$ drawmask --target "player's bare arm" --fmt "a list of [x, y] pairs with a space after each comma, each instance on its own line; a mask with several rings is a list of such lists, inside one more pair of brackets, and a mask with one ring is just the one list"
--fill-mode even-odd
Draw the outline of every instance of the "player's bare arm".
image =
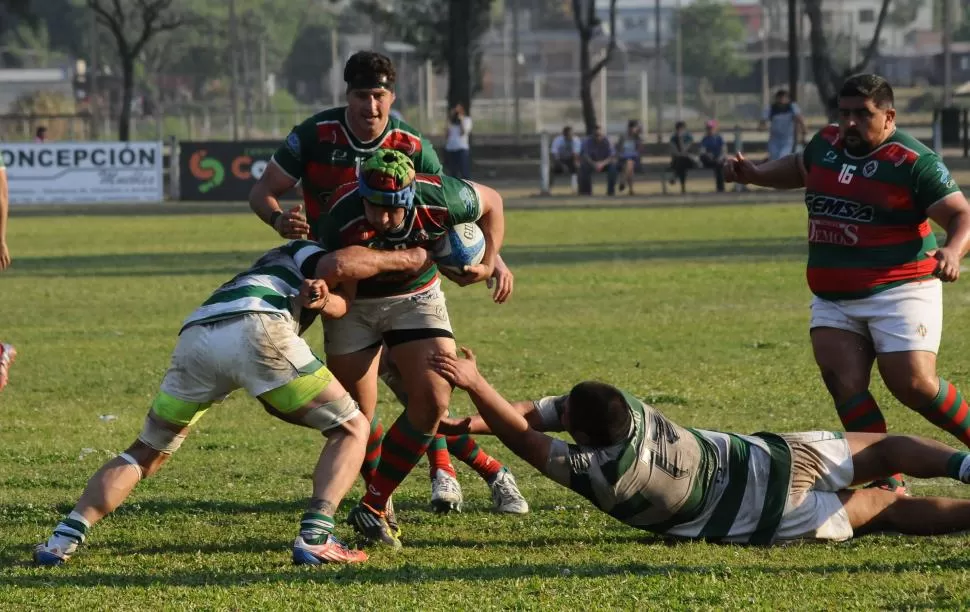
[[427, 250], [421, 247], [394, 251], [382, 251], [358, 245], [353, 245], [328, 253], [319, 259], [314, 276], [325, 280], [333, 285], [341, 282], [363, 280], [385, 272], [419, 273], [432, 263], [432, 259]]
[[278, 199], [296, 186], [298, 181], [283, 170], [275, 160], [271, 160], [267, 165], [265, 171], [251, 190], [249, 200], [250, 206], [254, 213], [284, 238], [295, 239], [304, 238], [309, 234], [310, 228], [302, 211], [302, 204], [284, 211]]
[[945, 282], [952, 282], [958, 280], [960, 273], [960, 262], [970, 248], [970, 204], [962, 192], [956, 192], [950, 194], [927, 209], [927, 215], [947, 232], [946, 245], [926, 254], [936, 258], [939, 262], [936, 272], [937, 276]]
[[486, 247], [482, 262], [474, 266], [467, 267], [464, 275], [469, 283], [485, 280], [492, 276], [494, 271], [498, 254], [503, 244], [505, 228], [503, 198], [496, 190], [481, 184], [473, 183], [480, 197], [482, 212], [478, 224], [484, 235]]
[[474, 354], [467, 347], [461, 347], [460, 351], [464, 354], [464, 360], [455, 355], [440, 353], [432, 357], [432, 368], [452, 384], [466, 391], [492, 433], [517, 455], [541, 471], [545, 470], [549, 456], [552, 438], [535, 430], [523, 414], [496, 391], [484, 378], [478, 370]]
[[[439, 424], [438, 433], [445, 435], [493, 435], [492, 431], [480, 414], [459, 418], [445, 417]], [[535, 402], [527, 400], [523, 401], [510, 402], [512, 407], [525, 418], [530, 427], [537, 431], [549, 431], [540, 413], [536, 409]]]
[[329, 319], [339, 319], [346, 314], [356, 294], [356, 281], [345, 281], [339, 285], [332, 288], [323, 279], [305, 279], [300, 290], [300, 296], [303, 307], [319, 311], [322, 316]]
[[795, 189], [805, 187], [805, 170], [800, 154], [789, 155], [780, 159], [759, 164], [755, 164], [738, 152], [734, 157], [725, 162], [724, 171], [724, 177], [726, 181], [779, 189]]

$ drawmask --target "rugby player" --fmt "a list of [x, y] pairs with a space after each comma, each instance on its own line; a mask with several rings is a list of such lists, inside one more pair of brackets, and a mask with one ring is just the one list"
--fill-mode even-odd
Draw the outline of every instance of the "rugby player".
[[[255, 213], [286, 239], [318, 238], [314, 232], [321, 216], [327, 215], [329, 198], [339, 186], [356, 181], [359, 165], [380, 149], [398, 150], [411, 158], [419, 174], [442, 174], [442, 167], [431, 143], [412, 127], [391, 115], [396, 77], [395, 69], [389, 57], [370, 51], [362, 51], [351, 56], [345, 64], [344, 77], [347, 86], [346, 105], [317, 113], [294, 128], [276, 153], [250, 194], [250, 206]], [[487, 453], [469, 436], [450, 438], [436, 437], [427, 452], [432, 487], [431, 504], [436, 511], [445, 512], [462, 507], [463, 495], [448, 455], [449, 451], [476, 471], [489, 485], [495, 508], [499, 512], [519, 513], [528, 512], [528, 505], [513, 483], [502, 476], [507, 470], [502, 463]], [[494, 272], [488, 283], [493, 289], [493, 300], [502, 304], [512, 294], [514, 277], [500, 257], [496, 257]], [[364, 475], [367, 480], [379, 460], [383, 428], [379, 419], [373, 418]], [[382, 360], [380, 376], [403, 404], [406, 397], [399, 375], [389, 363]], [[304, 203], [284, 212], [278, 199], [299, 183], [302, 188]], [[469, 284], [463, 276], [448, 275], [458, 285]]]
[[[565, 395], [545, 397], [535, 401], [508, 403], [479, 373], [473, 352], [462, 347], [465, 359], [447, 351], [431, 358], [436, 372], [467, 392], [480, 413], [467, 419], [442, 421], [441, 428], [452, 432], [493, 433], [510, 449], [549, 478], [587, 498], [597, 508], [629, 526], [672, 537], [766, 546], [796, 540], [842, 541], [863, 534], [886, 531], [915, 535], [943, 534], [970, 529], [970, 499], [901, 496], [880, 488], [848, 489], [853, 486], [901, 472], [920, 478], [948, 477], [970, 484], [970, 453], [957, 451], [939, 442], [914, 436], [820, 431], [783, 434], [767, 433], [744, 435], [682, 427], [627, 392], [600, 382], [580, 382]], [[575, 444], [542, 433], [568, 431]]]
[[344, 316], [358, 280], [383, 272], [415, 273], [430, 266], [428, 253], [422, 248], [383, 253], [358, 246], [327, 254], [317, 243], [297, 240], [267, 252], [252, 267], [221, 286], [184, 322], [169, 366], [136, 441], [121, 454], [105, 463], [91, 478], [73, 510], [55, 528], [49, 539], [34, 548], [34, 561], [40, 565], [59, 565], [67, 561], [84, 541], [89, 528], [117, 508], [141, 480], [154, 474], [181, 445], [190, 429], [212, 405], [241, 387], [262, 403], [268, 412], [287, 422], [316, 429], [328, 437], [312, 476], [313, 492], [292, 550], [294, 564], [355, 563], [368, 558], [362, 551], [350, 549], [332, 534], [335, 510], [357, 476], [364, 455], [369, 424], [355, 402], [299, 335], [321, 311], [327, 318]]
[[[739, 154], [725, 165], [725, 180], [784, 189], [804, 188], [809, 220], [807, 281], [812, 294], [810, 333], [814, 356], [846, 431], [886, 433], [887, 423], [868, 387], [874, 361], [887, 387], [898, 400], [970, 447], [970, 408], [954, 385], [937, 375], [936, 366], [942, 331], [942, 284], [960, 278], [960, 262], [970, 247], [970, 204], [938, 155], [896, 126], [893, 89], [885, 79], [872, 73], [849, 77], [839, 92], [839, 121], [816, 134], [802, 153], [756, 166]], [[905, 494], [905, 484], [899, 475], [872, 484]], [[939, 246], [929, 220], [947, 231], [945, 246]]]

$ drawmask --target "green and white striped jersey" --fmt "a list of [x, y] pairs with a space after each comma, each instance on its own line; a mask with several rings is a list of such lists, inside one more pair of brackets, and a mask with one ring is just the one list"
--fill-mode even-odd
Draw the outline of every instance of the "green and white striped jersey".
[[[672, 422], [654, 408], [623, 392], [632, 416], [631, 428], [626, 440], [608, 447], [586, 447], [554, 439], [544, 473], [552, 479], [584, 496], [598, 508], [630, 526], [666, 535], [753, 544], [767, 544], [773, 541], [788, 499], [791, 477], [791, 451], [783, 438], [773, 434], [740, 435], [684, 428]], [[561, 431], [565, 396], [544, 398], [534, 403], [548, 431]]]
[[233, 317], [248, 313], [260, 313], [279, 314], [292, 319], [296, 331], [307, 325], [306, 321], [301, 322], [302, 311], [297, 295], [304, 279], [312, 277], [318, 260], [326, 251], [315, 242], [304, 240], [294, 240], [264, 254], [248, 269], [222, 285], [197, 309], [184, 321], [182, 330], [190, 326]]

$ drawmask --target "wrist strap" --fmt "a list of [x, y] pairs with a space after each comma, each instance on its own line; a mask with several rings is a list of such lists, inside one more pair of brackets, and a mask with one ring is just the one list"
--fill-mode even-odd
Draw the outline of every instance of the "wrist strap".
[[271, 215], [269, 219], [268, 224], [275, 229], [276, 224], [277, 220], [284, 214], [281, 210], [275, 210]]

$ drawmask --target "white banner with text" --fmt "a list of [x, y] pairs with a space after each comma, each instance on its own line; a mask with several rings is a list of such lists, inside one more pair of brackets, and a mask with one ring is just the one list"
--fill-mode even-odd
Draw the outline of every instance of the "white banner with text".
[[58, 204], [124, 202], [159, 202], [163, 200], [163, 156], [161, 142], [90, 142], [0, 143], [0, 156], [6, 169], [11, 204]]

